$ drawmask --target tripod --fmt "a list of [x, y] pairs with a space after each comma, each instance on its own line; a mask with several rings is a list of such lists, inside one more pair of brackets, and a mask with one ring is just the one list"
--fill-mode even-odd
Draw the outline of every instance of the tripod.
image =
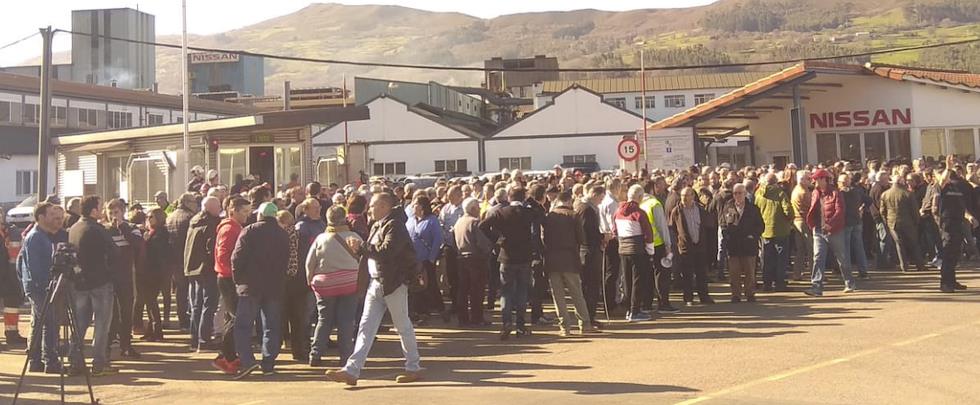
[[[32, 337], [29, 342], [28, 355], [19, 378], [12, 405], [16, 405], [25, 378], [29, 363], [32, 357], [36, 357], [41, 349], [41, 343], [39, 337], [53, 306], [60, 302], [66, 309], [67, 318], [60, 335], [56, 347], [60, 348], [62, 338], [68, 345], [68, 350], [60, 352], [61, 367], [60, 374], [60, 385], [61, 403], [65, 405], [65, 385], [66, 369], [65, 365], [74, 340], [82, 347], [83, 339], [75, 327], [75, 313], [71, 304], [72, 296], [70, 289], [65, 287], [64, 274], [60, 273], [57, 278], [50, 281], [46, 291], [46, 296], [41, 309], [41, 313], [38, 321], [33, 323], [35, 328], [32, 332]], [[83, 359], [80, 367], [83, 371], [91, 404], [99, 404], [98, 400], [94, 396], [89, 371], [85, 363], [84, 356], [79, 356]], [[58, 298], [63, 294], [62, 300]]]

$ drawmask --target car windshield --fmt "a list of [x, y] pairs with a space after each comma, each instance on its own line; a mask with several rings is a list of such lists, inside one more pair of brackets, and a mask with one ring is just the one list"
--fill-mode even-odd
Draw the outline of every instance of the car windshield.
[[15, 207], [21, 208], [19, 207], [33, 207], [37, 205], [37, 197], [35, 196], [31, 196], [24, 200]]

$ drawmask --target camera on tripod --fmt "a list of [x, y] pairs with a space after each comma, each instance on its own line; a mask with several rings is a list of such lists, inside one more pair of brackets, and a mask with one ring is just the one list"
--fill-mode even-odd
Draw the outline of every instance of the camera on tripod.
[[82, 277], [81, 270], [78, 264], [77, 251], [71, 243], [61, 242], [56, 245], [55, 251], [52, 256], [52, 266], [51, 271], [53, 276], [63, 275], [70, 280], [77, 280]]

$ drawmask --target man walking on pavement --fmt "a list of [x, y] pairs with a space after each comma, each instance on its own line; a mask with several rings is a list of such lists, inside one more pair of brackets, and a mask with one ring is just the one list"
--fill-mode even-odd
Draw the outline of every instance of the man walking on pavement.
[[807, 214], [807, 225], [812, 229], [814, 242], [814, 256], [811, 282], [813, 286], [803, 292], [808, 295], [818, 297], [823, 295], [824, 273], [828, 251], [832, 251], [840, 268], [841, 275], [845, 282], [844, 293], [852, 293], [855, 289], [855, 283], [850, 270], [850, 256], [847, 251], [844, 239], [845, 212], [843, 195], [834, 186], [833, 178], [829, 171], [822, 169], [817, 169], [812, 176], [816, 184], [811, 199], [811, 204]]
[[894, 168], [892, 176], [892, 186], [882, 194], [879, 208], [881, 216], [895, 242], [895, 247], [898, 257], [901, 270], [907, 273], [910, 264], [914, 265], [917, 271], [925, 271], [922, 261], [922, 253], [918, 239], [918, 209], [912, 195], [908, 190], [904, 172], [899, 168]]

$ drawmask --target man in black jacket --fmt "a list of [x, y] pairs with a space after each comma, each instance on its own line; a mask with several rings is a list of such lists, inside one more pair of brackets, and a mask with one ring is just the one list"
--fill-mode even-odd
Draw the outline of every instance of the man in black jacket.
[[719, 223], [727, 252], [730, 284], [732, 293], [731, 303], [741, 302], [743, 291], [747, 302], [754, 302], [756, 260], [759, 250], [759, 239], [765, 227], [759, 210], [754, 204], [748, 203], [747, 193], [745, 185], [740, 183], [733, 186], [732, 198], [726, 202], [719, 213]]
[[580, 259], [583, 264], [582, 273], [582, 284], [589, 315], [595, 325], [599, 325], [596, 319], [597, 305], [601, 295], [602, 281], [601, 276], [603, 235], [600, 230], [599, 225], [600, 220], [598, 211], [598, 207], [605, 195], [605, 187], [597, 185], [592, 188], [575, 208], [576, 217], [583, 227], [585, 234], [585, 241], [580, 247]]
[[221, 204], [217, 197], [209, 196], [202, 201], [202, 211], [194, 215], [190, 222], [185, 246], [183, 271], [188, 281], [189, 289], [188, 295], [191, 309], [189, 350], [195, 351], [200, 348], [209, 349], [217, 348], [212, 344], [213, 322], [218, 305], [218, 291], [216, 274], [214, 270], [215, 257], [214, 252], [218, 225], [220, 221]]
[[[497, 260], [501, 263], [500, 275], [502, 284], [501, 293], [502, 328], [500, 334], [501, 340], [506, 340], [515, 329], [518, 336], [530, 334], [525, 325], [525, 315], [528, 291], [531, 278], [531, 264], [533, 252], [532, 231], [533, 213], [524, 205], [525, 195], [524, 187], [513, 186], [508, 192], [509, 205], [505, 205], [489, 212], [480, 227], [487, 235], [499, 235], [500, 253]], [[514, 311], [516, 311], [516, 330], [514, 320], [515, 316]]]
[[963, 246], [969, 227], [964, 218], [966, 214], [976, 217], [976, 202], [970, 185], [966, 183], [952, 167], [955, 161], [950, 155], [946, 160], [946, 170], [942, 178], [937, 180], [940, 188], [938, 193], [934, 198], [934, 204], [941, 230], [943, 240], [940, 289], [944, 293], [952, 293], [958, 290], [966, 290], [966, 286], [957, 282], [955, 270], [961, 255]]
[[[74, 246], [77, 252], [78, 266], [81, 270], [80, 275], [74, 279], [73, 290], [75, 320], [77, 333], [84, 337], [94, 316], [93, 355], [92, 376], [100, 376], [114, 373], [118, 371], [109, 365], [108, 351], [109, 345], [108, 337], [112, 319], [114, 294], [112, 281], [113, 275], [111, 270], [117, 259], [117, 248], [103, 226], [98, 221], [102, 218], [103, 206], [101, 199], [97, 196], [87, 196], [81, 200], [82, 217], [69, 231], [69, 243]], [[70, 375], [84, 374], [83, 341], [72, 341]]]
[[[261, 220], [244, 228], [237, 242], [231, 258], [233, 275], [239, 297], [235, 316], [234, 337], [236, 348], [241, 363], [240, 372], [234, 379], [244, 378], [261, 367], [263, 375], [275, 375], [274, 366], [281, 347], [282, 305], [285, 278], [289, 259], [289, 237], [276, 221], [277, 208], [272, 202], [261, 203], [258, 212]], [[263, 356], [261, 364], [256, 363], [251, 344], [256, 317], [261, 313], [263, 330], [262, 351]]]
[[419, 274], [416, 265], [414, 248], [404, 222], [399, 219], [400, 215], [395, 207], [394, 197], [388, 193], [373, 194], [370, 204], [370, 215], [374, 222], [365, 245], [360, 245], [356, 242], [347, 242], [351, 250], [363, 254], [367, 259], [368, 273], [371, 279], [366, 296], [363, 316], [360, 323], [354, 350], [343, 369], [327, 372], [327, 378], [333, 381], [355, 386], [368, 356], [385, 312], [389, 312], [400, 337], [403, 353], [406, 358], [405, 371], [396, 377], [396, 383], [407, 383], [417, 381], [420, 377], [420, 360], [415, 333], [408, 312], [408, 286]]
[[[180, 198], [176, 209], [167, 216], [166, 226], [170, 239], [172, 271], [172, 280], [176, 290], [177, 312], [178, 322], [181, 329], [189, 329], [190, 323], [189, 302], [187, 294], [189, 292], [188, 281], [181, 266], [184, 262], [185, 245], [190, 222], [196, 211], [196, 195], [192, 193], [183, 193]], [[170, 312], [165, 300], [164, 320], [168, 320]], [[164, 295], [170, 295], [169, 291], [165, 291]]]
[[532, 214], [532, 223], [531, 227], [533, 252], [531, 264], [532, 274], [532, 279], [528, 297], [528, 302], [531, 308], [530, 320], [532, 325], [540, 323], [549, 325], [552, 321], [546, 317], [543, 310], [543, 303], [549, 299], [548, 286], [548, 277], [545, 272], [543, 263], [544, 247], [542, 243], [542, 230], [544, 221], [549, 209], [544, 205], [548, 202], [546, 198], [546, 188], [540, 184], [534, 184], [529, 189], [529, 196], [526, 201], [526, 206]]

